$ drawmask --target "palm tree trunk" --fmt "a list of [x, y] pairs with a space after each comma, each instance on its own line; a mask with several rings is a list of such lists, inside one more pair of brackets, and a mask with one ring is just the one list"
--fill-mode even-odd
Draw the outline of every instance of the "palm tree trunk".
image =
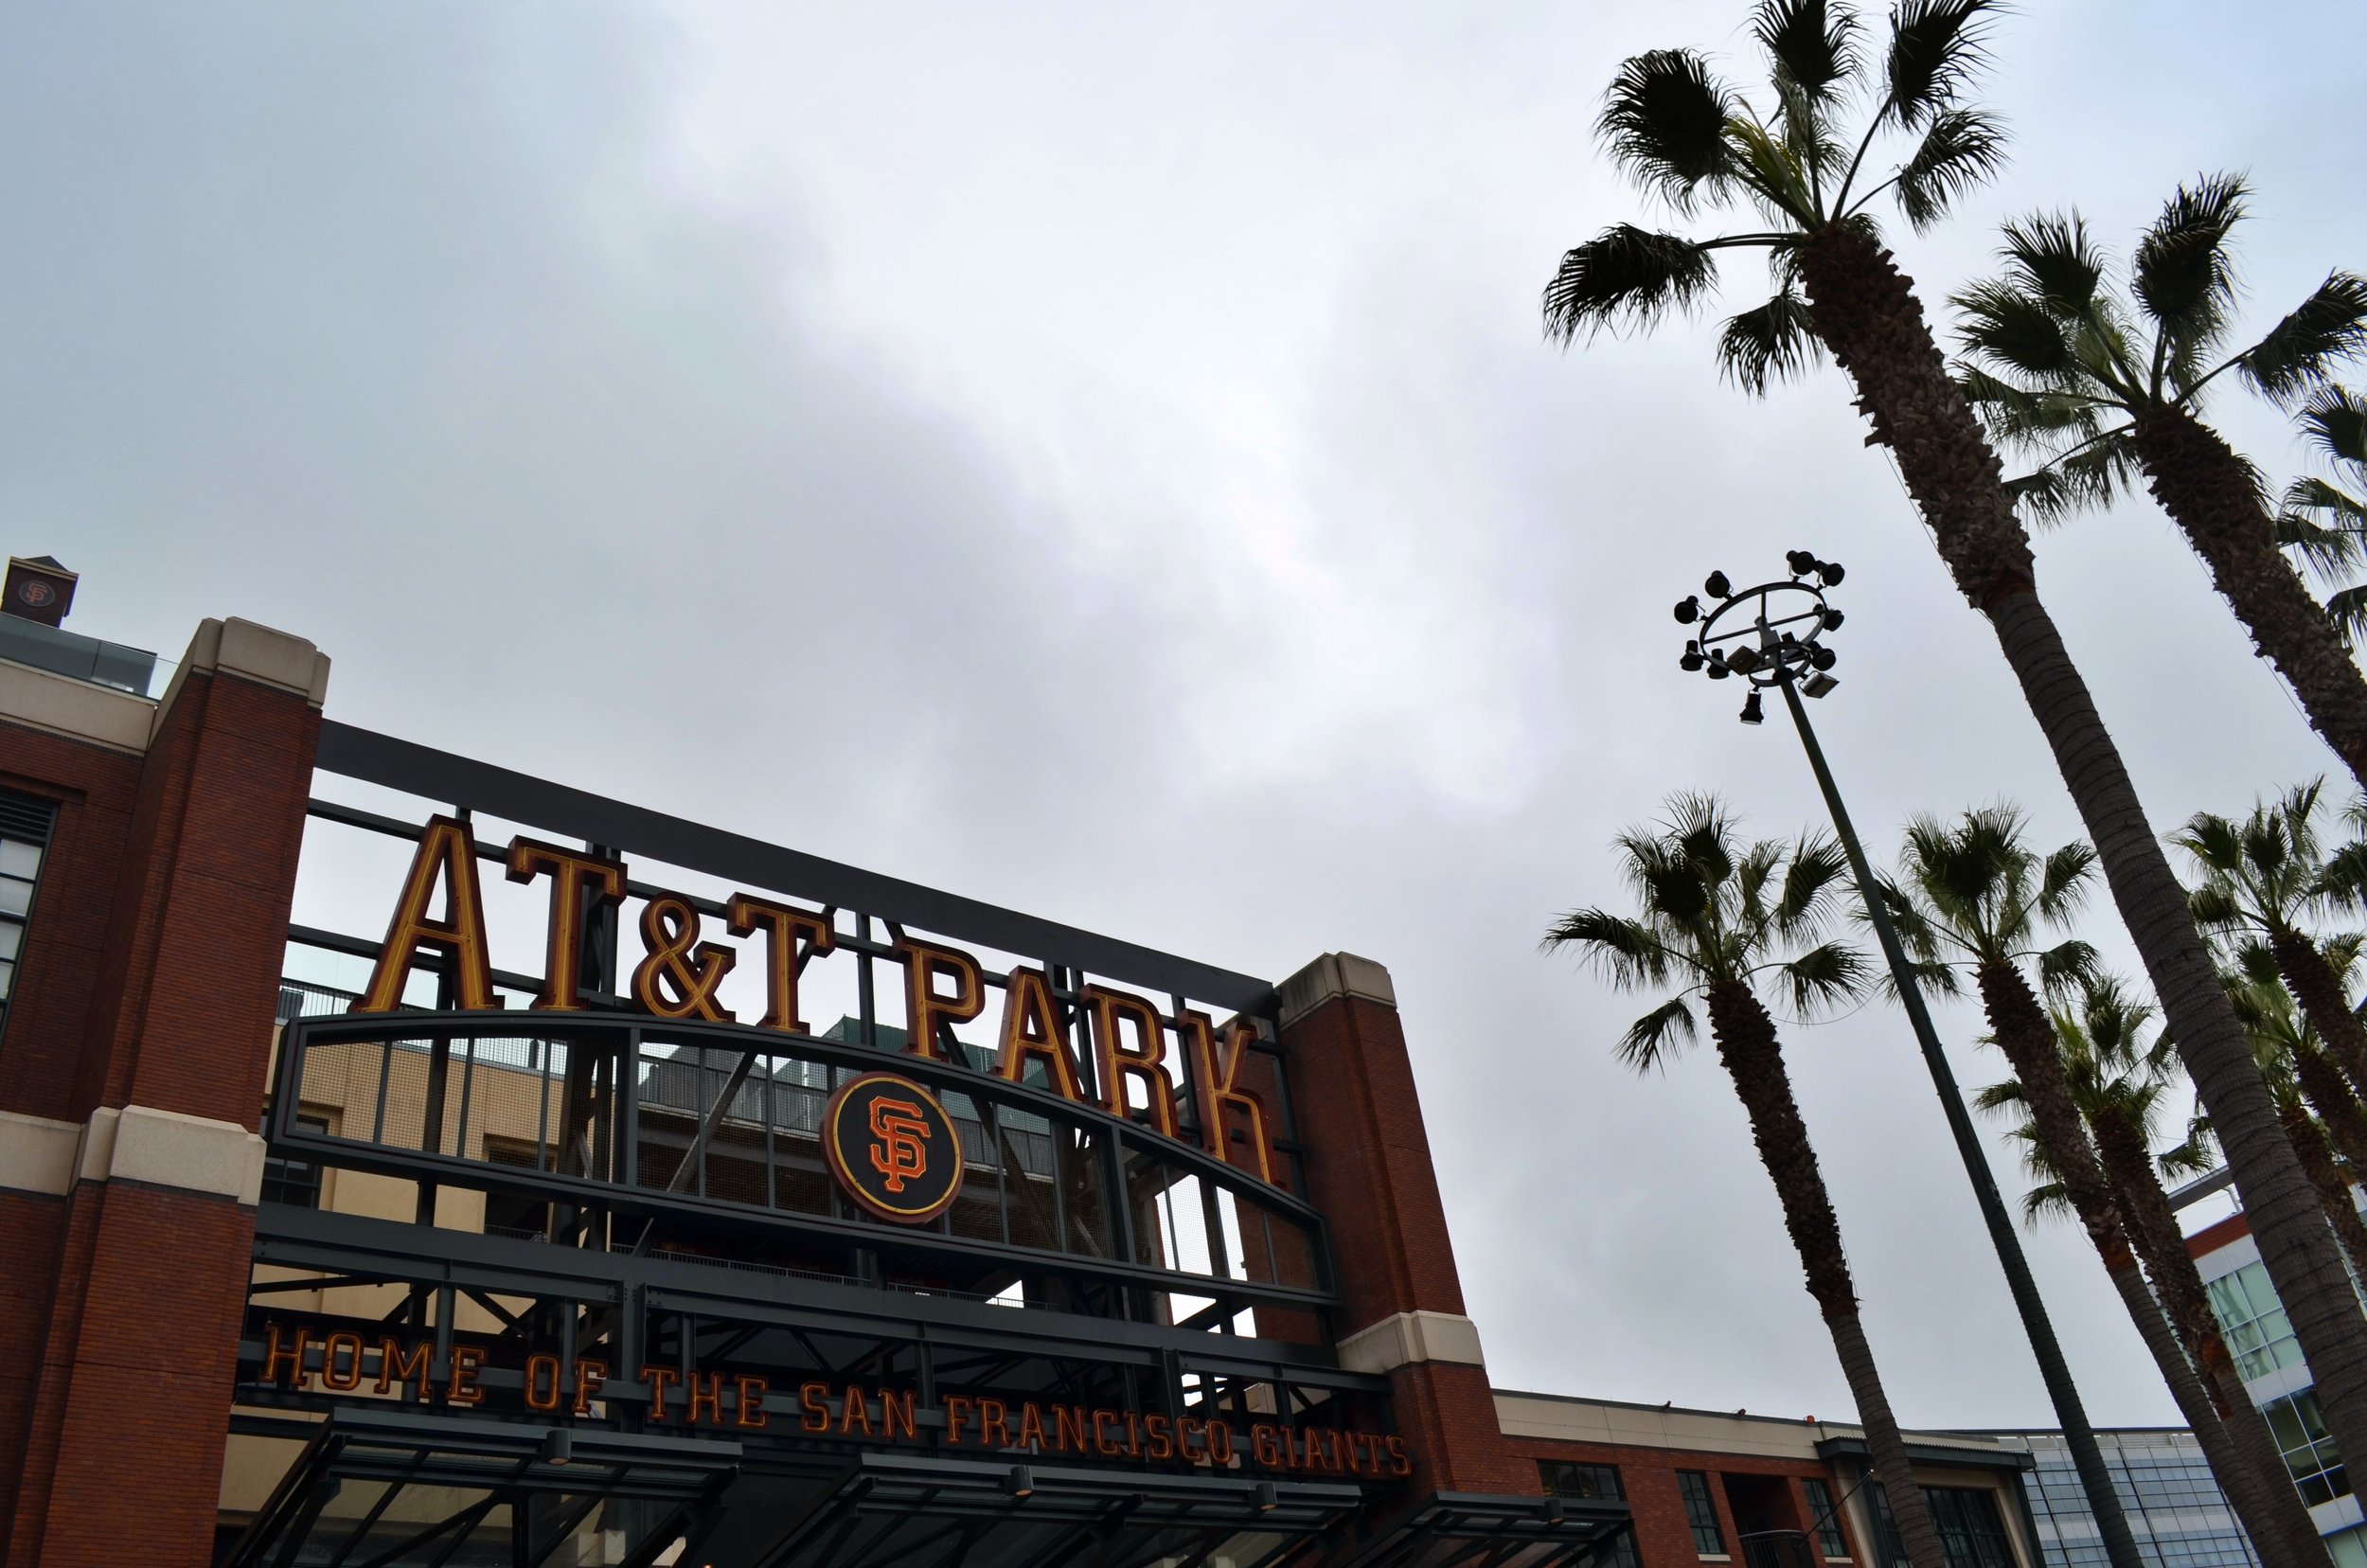
[[2287, 928], [2270, 933], [2269, 947], [2280, 972], [2305, 1018], [2316, 1031], [2325, 1049], [2342, 1068], [2356, 1095], [2367, 1096], [2367, 1025], [2351, 1010], [2341, 978], [2314, 943], [2300, 933]]
[[2285, 1466], [2280, 1450], [2257, 1408], [2252, 1403], [2226, 1345], [2203, 1284], [2140, 1132], [2109, 1106], [2092, 1118], [2097, 1146], [2124, 1212], [2130, 1217], [2130, 1234], [2166, 1313], [2210, 1389], [2231, 1447], [2251, 1473], [2275, 1479], [2274, 1488], [2256, 1500], [2269, 1513], [2267, 1536], [2246, 1523], [2265, 1559], [2274, 1541], [2289, 1559], [2316, 1564], [2328, 1561], [2327, 1551]]
[[1706, 999], [1713, 1039], [1750, 1120], [1755, 1145], [1774, 1185], [1811, 1294], [1821, 1308], [1866, 1437], [1874, 1467], [1913, 1568], [1948, 1568], [1946, 1554], [1913, 1468], [1865, 1335], [1835, 1214], [1789, 1085], [1773, 1020], [1745, 983], [1726, 980], [1709, 988]]
[[2367, 785], [2367, 678], [2344, 649], [2334, 623], [2274, 541], [2274, 526], [2247, 464], [2219, 436], [2182, 408], [2167, 408], [2137, 419], [2130, 434], [2151, 492], [2206, 564], [2216, 588], [2248, 628], [2258, 652], [2271, 662], [2292, 688], [2314, 728], [2361, 782]]
[[[2317, 1565], [2328, 1557], [2313, 1527], [2308, 1529], [2311, 1556], [2294, 1557], [2298, 1543], [2287, 1515], [2288, 1506], [2298, 1506], [2298, 1497], [2281, 1465], [2276, 1474], [2264, 1476], [2240, 1450], [2157, 1300], [2149, 1291], [2124, 1235], [2117, 1226], [2099, 1249], [2107, 1273], [2145, 1345], [2163, 1373], [2164, 1381], [2244, 1530], [2263, 1559], [2264, 1568], [2280, 1568], [2296, 1561]], [[2305, 1511], [2301, 1523], [2310, 1523]]]
[[2234, 1174], [2269, 1273], [2312, 1368], [2330, 1432], [2344, 1452], [2367, 1453], [2367, 1324], [2314, 1192], [2278, 1122], [2249, 1044], [2121, 757], [2037, 591], [2030, 545], [2004, 491], [2001, 465], [1946, 367], [1908, 279], [1871, 236], [1831, 228], [1802, 248], [1802, 269], [1817, 334], [1857, 386], [1876, 440], [1890, 447], [1959, 589], [1989, 620], [2057, 762]]
[[[2199, 1442], [2231, 1505], [2267, 1561], [2323, 1567], [2327, 1555], [2274, 1445], [2242, 1441], [2224, 1415], [2225, 1392], [2215, 1405], [2194, 1369], [2204, 1363], [2167, 1332], [2162, 1309], [2137, 1275], [2123, 1215], [2065, 1071], [2054, 1027], [2024, 975], [2010, 962], [1990, 962], [1978, 967], [1976, 980], [1993, 1037], [2016, 1073], [2040, 1149], [2066, 1194]], [[2219, 1338], [2198, 1274], [2194, 1284], [2210, 1337]], [[2246, 1414], [2251, 1410], [2239, 1380], [2231, 1379], [2234, 1399]], [[2234, 1370], [2222, 1342], [2216, 1356]], [[2183, 1258], [2183, 1238], [2174, 1238]]]
[[2332, 1148], [2297, 1096], [2280, 1108], [2287, 1133], [2320, 1194], [2322, 1204], [2355, 1269], [2362, 1279], [2367, 1279], [2367, 1220], [2363, 1220], [2352, 1198], [2350, 1185], [2337, 1164]]
[[2290, 1056], [2296, 1080], [2323, 1125], [2325, 1139], [2353, 1171], [2367, 1171], [2367, 1110], [2363, 1110], [2337, 1067], [2327, 1055], [2305, 1039], [2297, 1041]]

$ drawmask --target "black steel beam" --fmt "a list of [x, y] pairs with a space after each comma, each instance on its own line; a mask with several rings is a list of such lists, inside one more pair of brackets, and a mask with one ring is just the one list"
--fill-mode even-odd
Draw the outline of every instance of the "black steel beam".
[[1252, 1013], [1272, 1013], [1275, 988], [1268, 981], [760, 841], [335, 721], [323, 721], [316, 757], [317, 769], [499, 817], [758, 887], [847, 909], [959, 939]]

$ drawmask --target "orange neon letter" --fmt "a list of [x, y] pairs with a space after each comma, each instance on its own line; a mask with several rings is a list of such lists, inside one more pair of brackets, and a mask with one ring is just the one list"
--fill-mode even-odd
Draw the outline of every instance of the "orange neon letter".
[[[421, 945], [441, 948], [450, 956], [455, 1006], [463, 1010], [484, 1010], [494, 1007], [474, 842], [469, 826], [454, 817], [437, 815], [427, 822], [366, 991], [348, 1007], [352, 1013], [383, 1013], [396, 1008]], [[446, 916], [438, 921], [426, 913], [439, 881], [446, 885]]]

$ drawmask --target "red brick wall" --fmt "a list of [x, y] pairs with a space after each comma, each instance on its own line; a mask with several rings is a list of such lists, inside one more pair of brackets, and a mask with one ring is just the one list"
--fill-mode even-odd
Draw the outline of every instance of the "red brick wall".
[[[257, 1126], [319, 718], [300, 696], [231, 675], [187, 674], [145, 760], [0, 726], [0, 782], [62, 802], [0, 1062], [0, 1107], [77, 1122], [99, 1107], [133, 1104], [251, 1127]], [[204, 1564], [210, 1557], [240, 1317], [250, 1266], [253, 1215], [229, 1198], [121, 1183], [80, 1184], [67, 1199], [0, 1203], [0, 1242], [11, 1264], [0, 1292], [0, 1354], [31, 1379], [0, 1382], [0, 1535], [10, 1568], [124, 1562]]]
[[[1806, 1530], [1815, 1516], [1808, 1510], [1803, 1480], [1823, 1479], [1838, 1500], [1847, 1489], [1824, 1465], [1809, 1460], [1789, 1460], [1720, 1452], [1563, 1442], [1522, 1437], [1506, 1440], [1522, 1464], [1553, 1460], [1616, 1467], [1628, 1503], [1643, 1568], [1698, 1568], [1699, 1561], [1677, 1477], [1681, 1470], [1704, 1472], [1728, 1553], [1734, 1556], [1740, 1531], [1722, 1478], [1729, 1476], [1777, 1478], [1784, 1483], [1782, 1493], [1774, 1500], [1772, 1527]], [[1867, 1564], [1844, 1510], [1836, 1516], [1855, 1563]]]
[[[1398, 1013], [1393, 1007], [1353, 997], [1334, 997], [1290, 1024], [1283, 1032], [1311, 1202], [1326, 1214], [1344, 1303], [1339, 1330], [1344, 1336], [1401, 1312], [1422, 1310], [1462, 1315], [1464, 1301]], [[1455, 1490], [1539, 1495], [1535, 1468], [1517, 1462], [1504, 1445], [1484, 1367], [1423, 1362], [1392, 1372], [1393, 1415], [1414, 1458], [1413, 1491]]]
[[142, 758], [0, 722], [0, 786], [55, 802], [59, 806], [4, 1037], [0, 1037], [0, 1109], [59, 1120], [80, 1120], [73, 1090], [99, 982], [107, 934], [142, 768]]

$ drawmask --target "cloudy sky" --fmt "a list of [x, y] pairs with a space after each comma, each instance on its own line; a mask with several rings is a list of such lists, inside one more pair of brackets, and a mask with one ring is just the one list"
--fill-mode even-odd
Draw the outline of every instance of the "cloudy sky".
[[[1536, 295], [1563, 246], [1638, 209], [1590, 146], [1591, 111], [1617, 61], [1642, 47], [1692, 44], [1747, 66], [1739, 3], [1640, 7], [727, 5], [9, 6], [0, 29], [0, 546], [59, 556], [84, 575], [74, 628], [176, 654], [201, 615], [240, 615], [313, 638], [335, 658], [332, 715], [1234, 968], [1278, 977], [1335, 948], [1384, 961], [1397, 979], [1468, 1292], [1500, 1385], [1789, 1415], [1842, 1415], [1847, 1400], [1730, 1092], [1706, 1053], [1640, 1080], [1609, 1049], [1641, 1006], [1534, 946], [1557, 910], [1618, 895], [1607, 839], [1679, 789], [1719, 789], [1768, 835], [1814, 819], [1812, 782], [1789, 735], [1734, 722], [1735, 692], [1680, 675], [1668, 606], [1712, 567], [1769, 576], [1799, 545], [1847, 563], [1842, 689], [1816, 713], [1860, 820], [1886, 855], [1907, 812], [2015, 799], [2055, 844], [2077, 828], [1993, 642], [1957, 597], [1830, 372], [1756, 404], [1717, 383], [1701, 327], [1559, 354], [1539, 343]], [[1949, 228], [1899, 246], [1929, 299], [1982, 269], [2001, 215], [2073, 202], [2122, 243], [2181, 176], [2240, 168], [2259, 187], [2244, 267], [2263, 324], [2337, 264], [2367, 264], [2367, 151], [2349, 125], [2367, 11], [2094, 1], [2030, 7], [1998, 29], [1992, 99], [2014, 122], [2017, 163]], [[1924, 1426], [2050, 1421], [1920, 1063], [1896, 1016], [1875, 1007], [1788, 1039], [1901, 1418]], [[2330, 766], [2157, 511], [2136, 503], [2041, 542], [2043, 582], [2162, 825]], [[2082, 1242], [2051, 1230], [2030, 1244], [2093, 1413], [2109, 1423], [2176, 1419]], [[2228, 391], [2223, 422], [2280, 476], [2302, 459], [2284, 426]], [[2002, 1073], [1961, 1009], [1942, 1020], [1968, 1082]]]

